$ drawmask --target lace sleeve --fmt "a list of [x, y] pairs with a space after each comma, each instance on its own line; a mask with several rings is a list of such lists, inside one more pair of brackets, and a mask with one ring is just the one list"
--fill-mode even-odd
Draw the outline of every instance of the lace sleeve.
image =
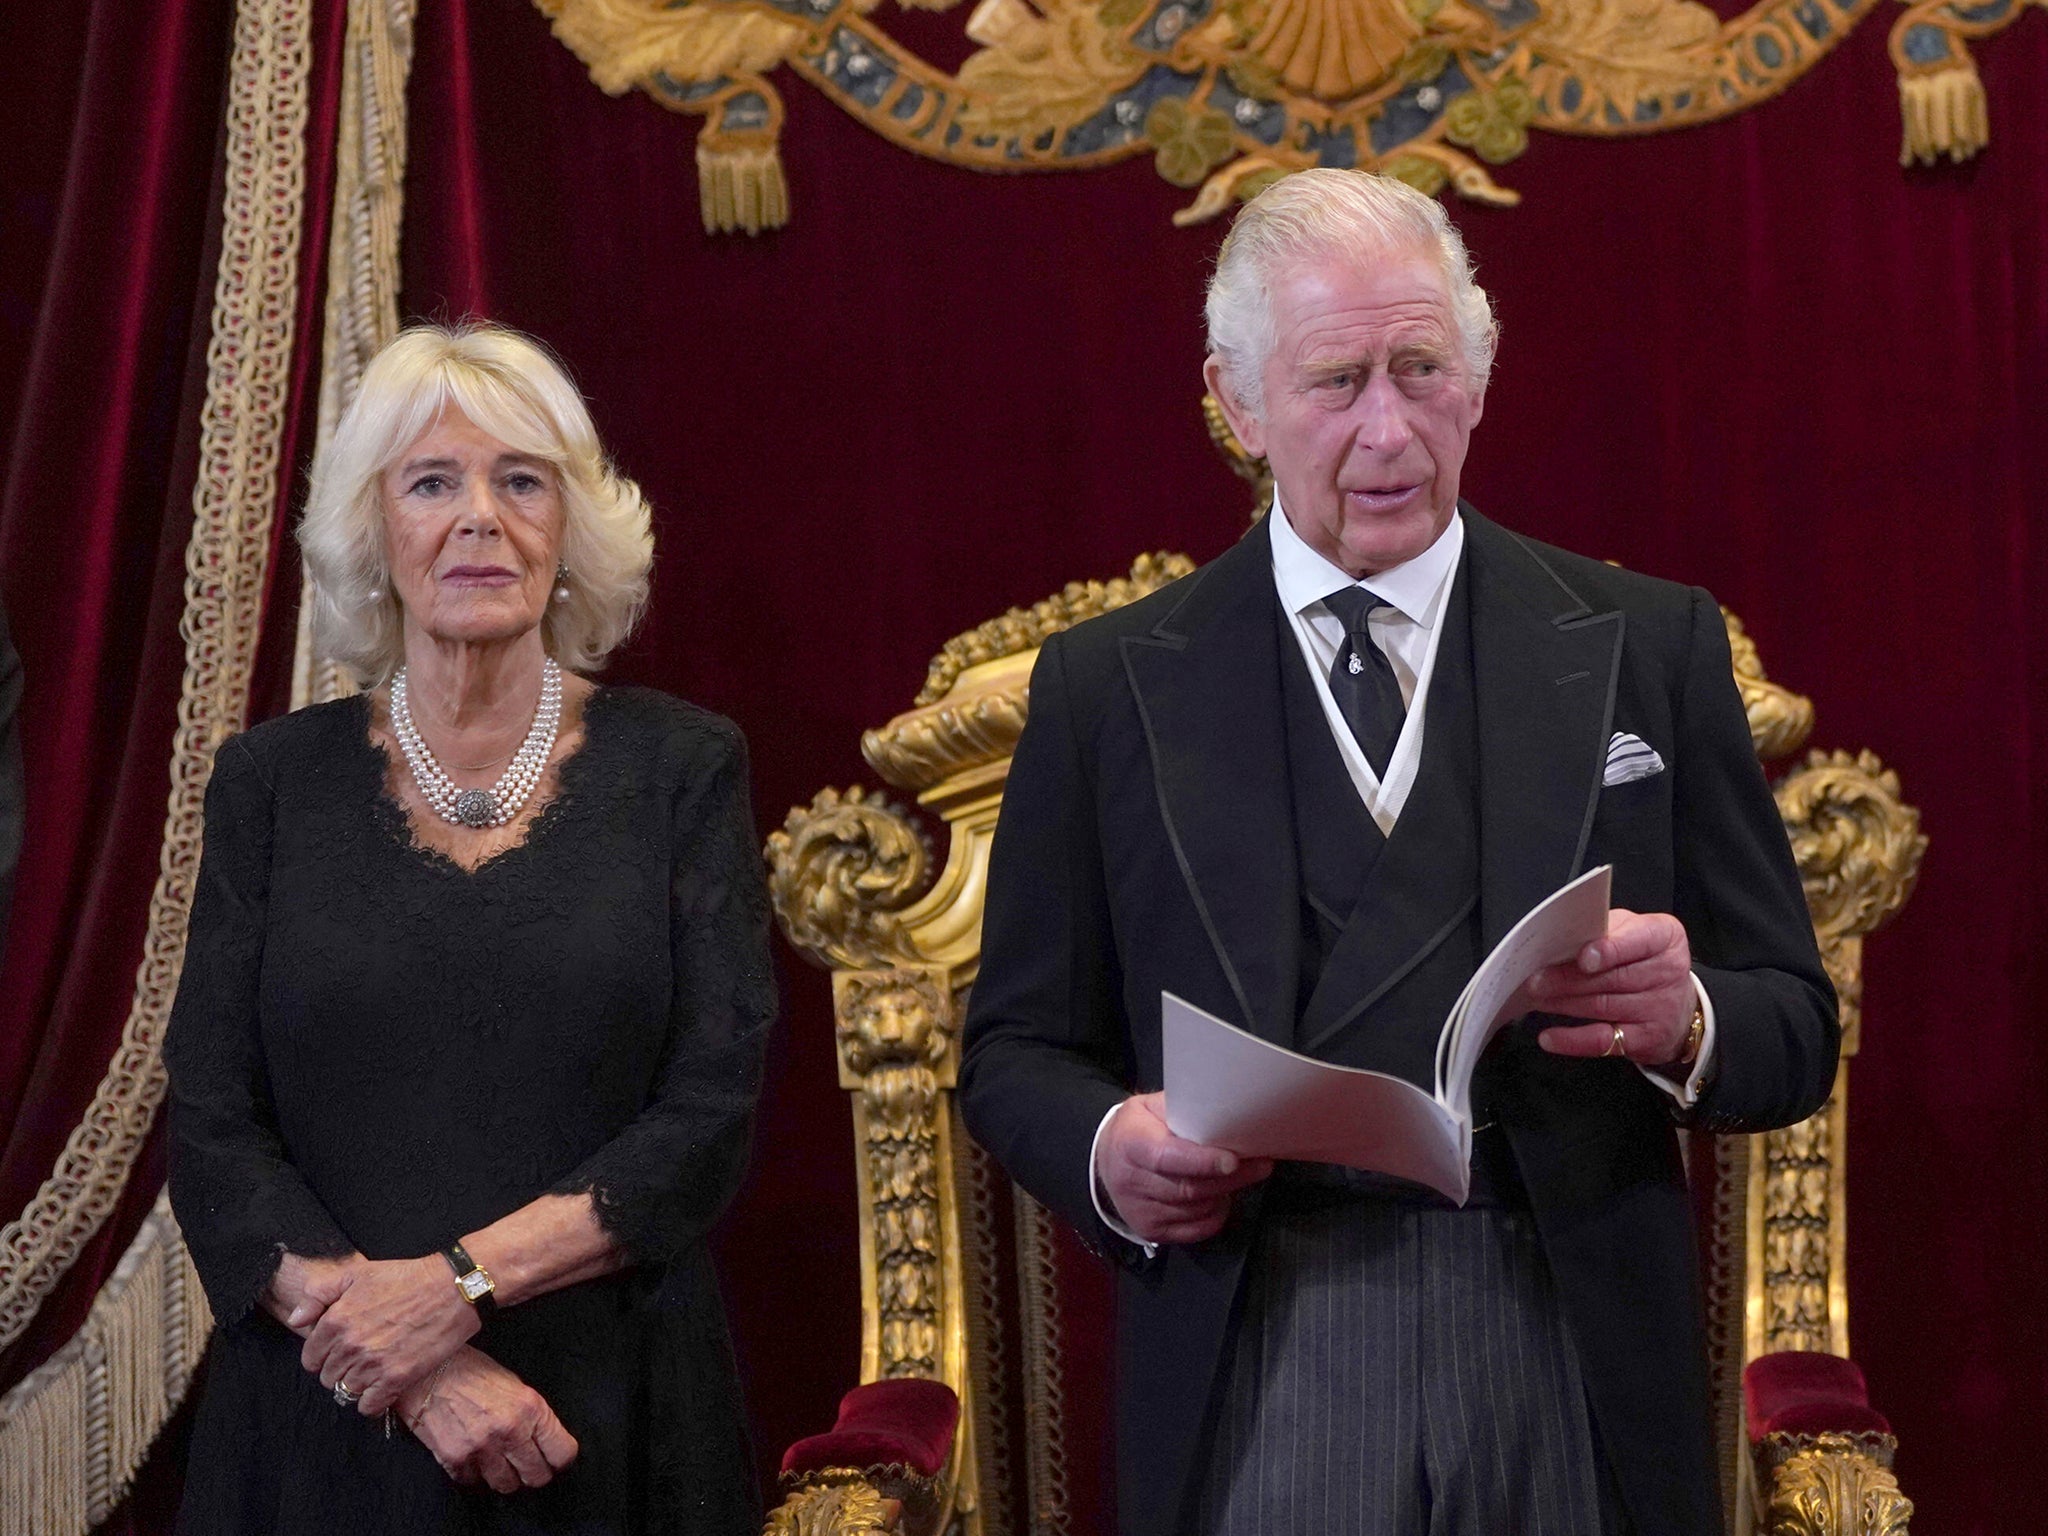
[[236, 738], [222, 746], [206, 793], [203, 854], [193, 903], [184, 966], [163, 1049], [169, 1074], [169, 1149], [171, 1198], [212, 1307], [222, 1323], [236, 1322], [256, 1303], [286, 1251], [305, 1256], [345, 1256], [353, 1247], [290, 1160], [273, 1111], [258, 1017], [273, 821], [271, 790], [246, 745]]
[[556, 1193], [590, 1193], [600, 1224], [639, 1263], [665, 1264], [706, 1233], [732, 1197], [744, 1169], [766, 1038], [778, 1004], [768, 948], [768, 898], [750, 807], [745, 743], [736, 728], [721, 720], [702, 736], [672, 809], [674, 866], [670, 878], [671, 997], [665, 1051], [654, 1095], [639, 1116], [556, 1187]]

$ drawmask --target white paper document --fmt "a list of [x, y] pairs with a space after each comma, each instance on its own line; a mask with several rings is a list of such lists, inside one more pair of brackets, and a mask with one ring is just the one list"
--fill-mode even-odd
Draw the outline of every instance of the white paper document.
[[1168, 993], [1162, 993], [1165, 1109], [1168, 1128], [1181, 1137], [1249, 1156], [1337, 1164], [1391, 1175], [1431, 1187], [1462, 1206], [1469, 1193], [1472, 1130], [1469, 1098], [1472, 1075], [1482, 1052], [1505, 1022], [1503, 1011], [1517, 989], [1539, 969], [1568, 960], [1606, 931], [1612, 868], [1601, 865], [1560, 889], [1520, 919], [1480, 965], [1446, 1019], [1439, 1042], [1434, 1092], [1386, 1073], [1319, 1062], [1261, 1039]]

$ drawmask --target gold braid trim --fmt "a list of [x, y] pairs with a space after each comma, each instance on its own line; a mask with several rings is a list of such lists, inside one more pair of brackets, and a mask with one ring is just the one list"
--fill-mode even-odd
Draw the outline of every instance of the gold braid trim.
[[166, 1084], [158, 1047], [181, 969], [201, 842], [204, 792], [216, 747], [243, 725], [268, 559], [298, 279], [309, 56], [310, 0], [239, 0], [227, 106], [222, 244], [215, 293], [182, 625], [186, 662], [170, 765], [171, 786], [157, 881], [129, 1016], [107, 1074], [47, 1180], [20, 1216], [0, 1233], [0, 1348], [16, 1339], [116, 1205]]
[[[324, 448], [356, 391], [367, 363], [399, 332], [399, 250], [406, 155], [406, 86], [412, 57], [417, 0], [350, 0], [343, 66], [316, 446]], [[350, 690], [349, 682], [330, 660], [313, 656], [310, 602], [301, 599], [298, 616], [291, 703], [294, 708], [339, 697]]]
[[199, 1281], [165, 1197], [161, 1197], [102, 1290], [81, 1330], [53, 1357], [0, 1399], [0, 1532], [7, 1536], [69, 1536], [101, 1523], [120, 1501], [154, 1438], [182, 1398], [202, 1355], [212, 1321]]
[[1029, 1509], [1028, 1529], [1036, 1536], [1068, 1536], [1070, 1524], [1063, 1412], [1064, 1389], [1063, 1324], [1053, 1217], [1033, 1198], [1019, 1189], [1013, 1191], [1024, 1350], [1024, 1387]]
[[[983, 1149], [967, 1134], [955, 1100], [947, 1107], [953, 1130], [967, 1288], [969, 1392], [980, 1489], [980, 1512], [984, 1531], [1001, 1532], [1012, 1529], [1009, 1505], [1012, 1471], [1007, 1418], [1008, 1372], [1001, 1279], [1001, 1250], [996, 1217], [999, 1182], [1007, 1186], [1007, 1178]], [[964, 994], [956, 998], [957, 1015], [964, 1018], [968, 1001]]]

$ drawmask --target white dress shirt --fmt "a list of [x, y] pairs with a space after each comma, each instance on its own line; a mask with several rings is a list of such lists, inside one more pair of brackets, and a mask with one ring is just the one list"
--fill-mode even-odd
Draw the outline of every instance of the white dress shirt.
[[[1447, 527], [1421, 555], [1359, 583], [1305, 543], [1282, 512], [1276, 493], [1273, 513], [1268, 517], [1276, 588], [1316, 687], [1317, 695], [1355, 788], [1383, 835], [1390, 835], [1412, 789], [1419, 768], [1429, 686], [1442, 634], [1442, 620], [1464, 543], [1463, 517], [1455, 512]], [[1385, 606], [1374, 609], [1368, 620], [1370, 633], [1389, 661], [1407, 707], [1406, 718], [1389, 758], [1384, 781], [1375, 773], [1334, 698], [1328, 679], [1347, 635], [1343, 623], [1322, 599], [1353, 585], [1370, 590]]]
[[[1284, 514], [1277, 492], [1268, 518], [1276, 589], [1313, 680], [1317, 695], [1354, 786], [1383, 835], [1390, 835], [1411, 792], [1421, 759], [1427, 700], [1453, 581], [1465, 543], [1462, 515], [1456, 512], [1438, 538], [1415, 558], [1358, 582], [1307, 544]], [[1369, 763], [1334, 698], [1328, 678], [1347, 635], [1343, 624], [1322, 600], [1349, 585], [1367, 589], [1386, 605], [1372, 611], [1368, 621], [1371, 637], [1386, 653], [1408, 711], [1382, 780]], [[1699, 1052], [1688, 1078], [1679, 1084], [1660, 1072], [1638, 1065], [1646, 1078], [1685, 1107], [1694, 1103], [1711, 1059], [1715, 1037], [1714, 1007], [1696, 973], [1691, 980], [1706, 1023]], [[1154, 1248], [1116, 1219], [1095, 1171], [1102, 1137], [1122, 1103], [1107, 1111], [1090, 1145], [1090, 1181], [1097, 1211], [1111, 1230], [1151, 1252]]]

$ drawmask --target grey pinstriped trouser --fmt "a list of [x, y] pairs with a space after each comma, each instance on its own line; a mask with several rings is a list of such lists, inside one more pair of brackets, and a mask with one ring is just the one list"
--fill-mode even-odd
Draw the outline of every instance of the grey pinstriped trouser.
[[1229, 1355], [1193, 1529], [1211, 1536], [1621, 1536], [1628, 1528], [1596, 1449], [1577, 1358], [1529, 1214], [1495, 1209], [1431, 1209], [1382, 1200], [1354, 1200], [1270, 1213], [1263, 1223], [1243, 1312]]

